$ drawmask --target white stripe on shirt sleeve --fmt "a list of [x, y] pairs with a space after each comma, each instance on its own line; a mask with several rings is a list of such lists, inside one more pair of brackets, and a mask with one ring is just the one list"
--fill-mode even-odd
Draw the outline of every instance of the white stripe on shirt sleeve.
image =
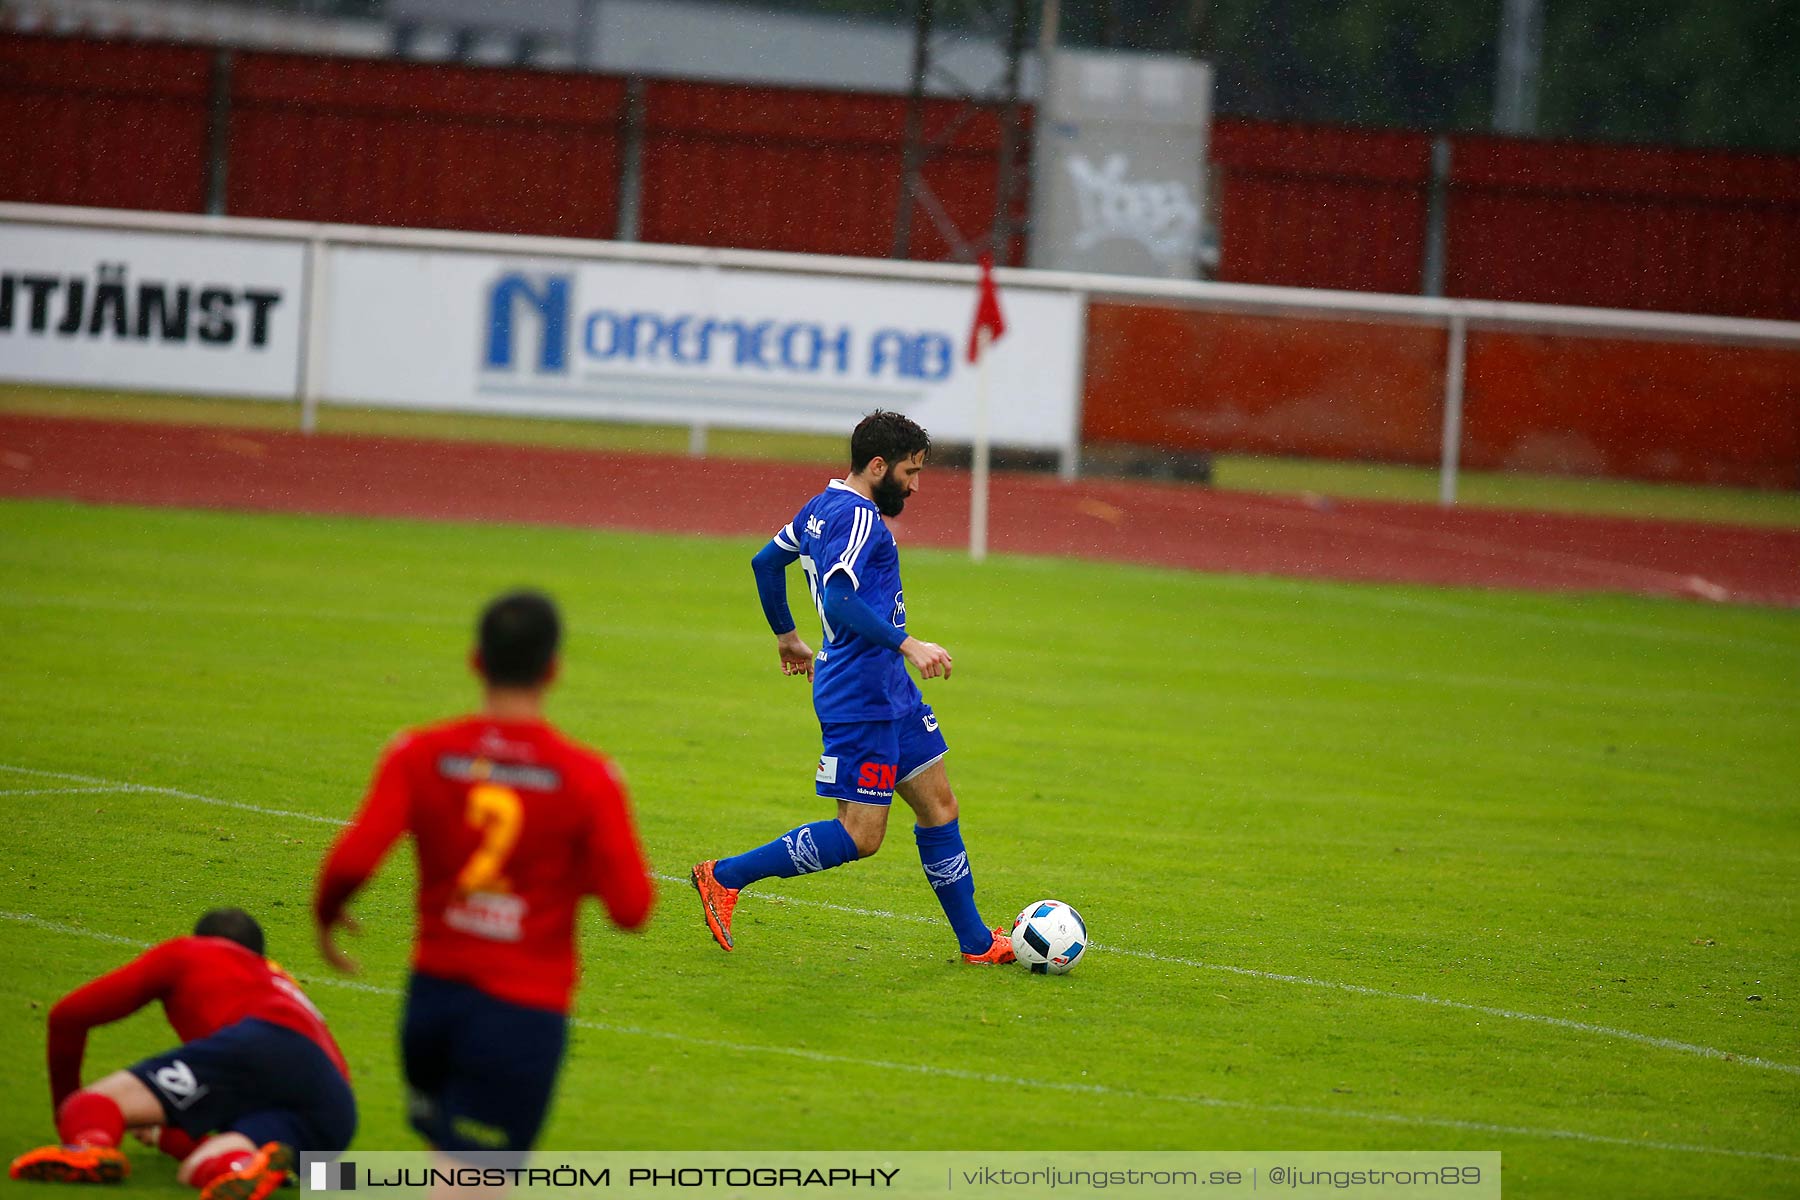
[[791, 522], [775, 533], [772, 540], [784, 550], [798, 551], [800, 547]]
[[860, 588], [860, 581], [855, 569], [856, 561], [865, 547], [873, 525], [875, 513], [871, 510], [859, 507], [854, 512], [852, 531], [845, 548], [839, 559], [829, 568], [821, 580], [821, 586], [840, 570], [849, 576], [854, 587]]

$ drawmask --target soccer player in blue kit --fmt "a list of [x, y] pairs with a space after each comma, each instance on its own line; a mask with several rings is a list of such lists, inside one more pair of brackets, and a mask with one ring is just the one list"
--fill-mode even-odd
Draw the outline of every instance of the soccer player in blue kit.
[[[783, 674], [809, 677], [824, 744], [816, 774], [816, 794], [836, 801], [837, 817], [800, 826], [761, 847], [724, 859], [700, 862], [691, 871], [710, 933], [721, 948], [732, 951], [731, 919], [741, 888], [767, 877], [787, 878], [833, 868], [874, 854], [882, 844], [895, 791], [916, 814], [915, 838], [924, 869], [968, 963], [1003, 964], [1015, 961], [1007, 932], [988, 928], [975, 905], [973, 882], [944, 763], [948, 748], [935, 716], [905, 669], [909, 662], [923, 679], [950, 678], [953, 659], [943, 647], [908, 635], [896, 542], [882, 518], [898, 516], [915, 490], [930, 447], [928, 433], [902, 414], [877, 410], [862, 420], [851, 435], [851, 473], [810, 500], [752, 561], [764, 614], [775, 635]], [[797, 632], [786, 598], [786, 568], [799, 560], [821, 618], [825, 644], [816, 657]]]

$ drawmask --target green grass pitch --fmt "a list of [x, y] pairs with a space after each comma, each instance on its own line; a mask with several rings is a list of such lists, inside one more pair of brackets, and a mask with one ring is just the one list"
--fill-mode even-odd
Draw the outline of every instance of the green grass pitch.
[[[900, 816], [880, 856], [826, 876], [757, 887], [740, 908], [738, 953], [713, 948], [682, 878], [692, 860], [745, 848], [825, 811], [810, 794], [816, 735], [804, 684], [780, 677], [748, 575], [749, 542], [521, 528], [0, 503], [0, 800], [8, 851], [0, 878], [0, 1117], [13, 1154], [52, 1136], [42, 1062], [44, 1009], [65, 991], [222, 903], [242, 903], [330, 1017], [357, 1074], [363, 1149], [407, 1149], [393, 1037], [408, 941], [410, 865], [402, 852], [358, 903], [365, 974], [351, 988], [328, 976], [312, 950], [306, 903], [320, 856], [394, 730], [472, 706], [464, 658], [476, 606], [502, 587], [531, 581], [559, 597], [571, 631], [552, 718], [615, 755], [629, 776], [662, 896], [648, 933], [622, 937], [589, 911], [574, 1039], [545, 1143], [557, 1149], [996, 1149], [1016, 1144], [1022, 1126], [1072, 1149], [1502, 1149], [1508, 1196], [1800, 1195], [1800, 622], [1790, 613], [1669, 602], [1334, 585], [1002, 557], [978, 568], [949, 553], [905, 553], [914, 628], [956, 653], [956, 678], [926, 686], [949, 737], [980, 902], [994, 922], [1045, 895], [1080, 907], [1098, 944], [1066, 979], [958, 966]], [[160, 1012], [148, 1011], [93, 1038], [89, 1077], [170, 1044]], [[131, 1194], [180, 1196], [170, 1166], [137, 1147]]]

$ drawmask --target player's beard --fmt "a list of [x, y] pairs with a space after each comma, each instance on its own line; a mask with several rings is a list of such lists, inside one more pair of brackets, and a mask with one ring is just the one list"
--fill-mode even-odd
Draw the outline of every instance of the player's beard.
[[890, 466], [880, 481], [872, 486], [872, 497], [882, 515], [891, 518], [899, 516], [903, 510], [907, 497], [907, 491], [894, 479], [894, 468]]

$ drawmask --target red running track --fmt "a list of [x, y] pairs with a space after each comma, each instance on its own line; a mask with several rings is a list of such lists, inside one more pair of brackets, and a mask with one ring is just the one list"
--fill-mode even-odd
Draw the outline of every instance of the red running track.
[[[991, 547], [996, 551], [1136, 562], [1200, 570], [1297, 577], [1561, 591], [1621, 592], [1800, 607], [1800, 530], [1358, 501], [1310, 504], [1296, 498], [1134, 482], [1086, 481], [1070, 484], [1038, 475], [999, 473], [991, 484]], [[85, 502], [543, 524], [728, 535], [768, 535], [831, 476], [824, 467], [428, 440], [320, 435], [127, 422], [0, 416], [0, 497], [63, 497]], [[952, 547], [966, 543], [969, 482], [966, 472], [938, 468], [922, 477], [924, 488], [894, 527], [906, 543]]]

